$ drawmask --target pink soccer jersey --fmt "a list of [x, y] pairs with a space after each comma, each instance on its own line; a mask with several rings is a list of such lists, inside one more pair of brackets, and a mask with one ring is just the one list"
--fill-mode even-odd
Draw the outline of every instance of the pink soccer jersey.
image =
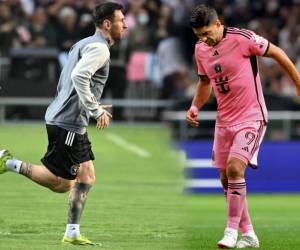
[[214, 90], [217, 99], [218, 107], [217, 113], [216, 126], [230, 126], [249, 121], [262, 120], [267, 123], [267, 111], [265, 103], [260, 79], [258, 69], [257, 56], [262, 56], [268, 51], [269, 42], [264, 38], [257, 35], [253, 32], [245, 29], [233, 28], [229, 27], [224, 29], [223, 39], [215, 46], [211, 47], [200, 41], [196, 44], [195, 51], [195, 57], [199, 75], [206, 75], [210, 80]]

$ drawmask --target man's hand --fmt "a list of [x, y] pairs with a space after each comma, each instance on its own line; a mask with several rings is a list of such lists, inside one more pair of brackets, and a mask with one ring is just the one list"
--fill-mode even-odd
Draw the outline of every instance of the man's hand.
[[107, 127], [108, 127], [110, 120], [112, 117], [111, 113], [110, 113], [106, 110], [104, 109], [109, 108], [110, 108], [113, 106], [111, 105], [99, 105], [103, 110], [104, 111], [102, 115], [97, 118], [97, 123], [96, 128], [99, 129], [103, 129]]
[[193, 106], [187, 111], [186, 115], [186, 119], [189, 124], [193, 127], [197, 127], [199, 126], [199, 122], [197, 120], [198, 112], [198, 108], [194, 106]]

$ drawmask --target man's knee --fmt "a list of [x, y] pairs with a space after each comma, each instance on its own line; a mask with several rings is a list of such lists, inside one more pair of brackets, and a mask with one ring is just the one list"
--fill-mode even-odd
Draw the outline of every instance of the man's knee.
[[94, 170], [94, 166], [91, 160], [87, 162], [81, 164], [79, 172], [77, 176], [77, 180], [79, 183], [83, 183], [88, 184], [92, 186], [96, 181], [95, 173]]
[[226, 171], [225, 169], [221, 169], [220, 172], [220, 180], [224, 189], [227, 189], [228, 184], [228, 180], [227, 176]]
[[93, 186], [96, 181], [96, 178], [94, 173], [87, 173], [84, 175], [78, 176], [77, 179], [78, 182], [81, 183], [89, 184], [89, 185]]
[[234, 180], [242, 178], [244, 178], [244, 173], [246, 166], [246, 164], [241, 161], [241, 160], [233, 158], [234, 159], [230, 159], [227, 164], [226, 172], [228, 179]]

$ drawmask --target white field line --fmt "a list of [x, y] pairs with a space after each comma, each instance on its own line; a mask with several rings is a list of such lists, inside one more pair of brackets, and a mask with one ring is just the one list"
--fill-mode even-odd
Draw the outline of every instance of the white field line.
[[188, 168], [212, 168], [212, 160], [208, 158], [205, 158], [201, 159], [187, 159], [187, 160], [186, 164]]
[[222, 186], [219, 179], [189, 179], [187, 180], [186, 181], [186, 187], [191, 188], [222, 188]]
[[5, 231], [0, 231], [0, 237], [2, 234], [2, 236], [6, 235], [10, 235], [12, 233]]
[[148, 151], [136, 145], [130, 143], [124, 139], [117, 135], [109, 133], [109, 134], [106, 135], [107, 139], [119, 146], [125, 150], [129, 151], [141, 157], [145, 158], [149, 158], [151, 155]]

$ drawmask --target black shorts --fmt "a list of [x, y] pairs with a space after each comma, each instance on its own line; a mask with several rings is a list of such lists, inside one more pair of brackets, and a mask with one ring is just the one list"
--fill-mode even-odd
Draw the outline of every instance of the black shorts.
[[79, 164], [90, 160], [94, 160], [94, 155], [91, 149], [91, 144], [86, 133], [82, 135], [64, 129], [54, 125], [46, 125], [48, 137], [48, 145], [47, 152], [41, 160], [44, 165], [55, 175], [67, 179], [72, 180], [76, 178], [79, 168]]

